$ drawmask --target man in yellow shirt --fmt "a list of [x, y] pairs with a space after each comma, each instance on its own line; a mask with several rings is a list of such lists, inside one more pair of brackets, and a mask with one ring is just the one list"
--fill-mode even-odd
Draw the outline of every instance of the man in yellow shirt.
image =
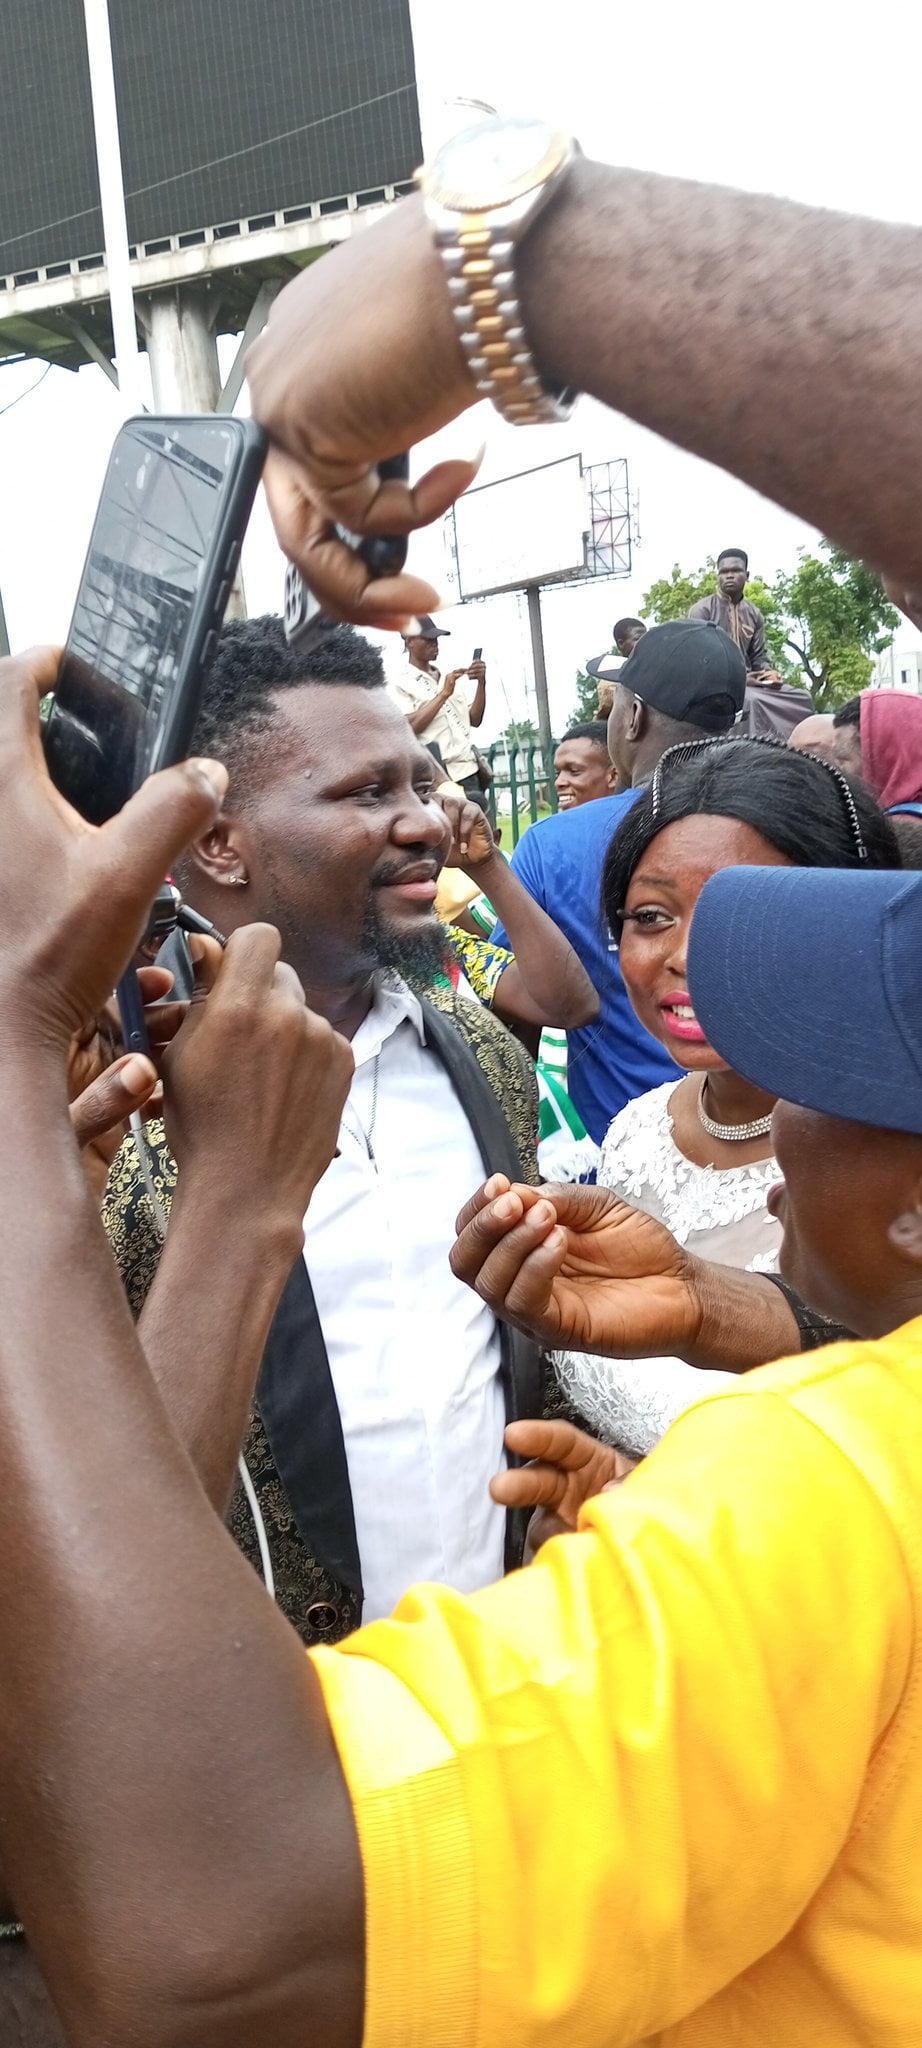
[[[690, 984], [697, 1015], [727, 1060], [767, 1089], [797, 1096], [775, 1110], [775, 1144], [787, 1184], [771, 1201], [785, 1222], [782, 1272], [816, 1307], [881, 1341], [841, 1345], [755, 1373], [684, 1417], [622, 1489], [584, 1508], [580, 1536], [550, 1545], [524, 1577], [466, 1604], [424, 1590], [403, 1604], [399, 1618], [353, 1639], [319, 1668], [357, 1816], [366, 1876], [369, 2041], [664, 2043], [680, 2048], [825, 2048], [917, 2042], [922, 2022], [922, 1892], [915, 1849], [922, 1829], [922, 1772], [918, 1764], [922, 1371], [922, 877], [775, 870], [726, 872], [704, 891], [692, 938]], [[528, 1258], [593, 1258], [557, 1225]], [[406, 1950], [411, 1913], [418, 1947]]]
[[[761, 1372], [686, 1414], [626, 1486], [585, 1506], [581, 1533], [547, 1545], [534, 1566], [469, 1601], [438, 1587], [410, 1593], [397, 1615], [308, 1660], [222, 1528], [167, 1420], [126, 1312], [65, 1114], [64, 1067], [70, 1035], [125, 964], [156, 878], [215, 816], [224, 777], [215, 764], [168, 771], [100, 832], [84, 827], [49, 790], [38, 747], [38, 699], [55, 672], [51, 663], [3, 665], [0, 746], [7, 796], [0, 837], [8, 888], [0, 905], [0, 995], [6, 1027], [0, 1119], [17, 1177], [0, 1191], [0, 1535], [10, 1568], [0, 1615], [0, 1760], [4, 1877], [75, 2048], [281, 2048], [448, 2044], [798, 2048], [910, 2048], [922, 2009], [922, 1768], [917, 1741], [922, 1654], [922, 1244], [922, 877], [748, 870], [720, 874], [704, 891], [690, 967], [692, 995], [713, 1042], [772, 1089], [782, 1068], [803, 1105], [778, 1111], [788, 1276], [865, 1337]], [[303, 1044], [330, 1132], [349, 1078], [343, 1043], [315, 1018]]]

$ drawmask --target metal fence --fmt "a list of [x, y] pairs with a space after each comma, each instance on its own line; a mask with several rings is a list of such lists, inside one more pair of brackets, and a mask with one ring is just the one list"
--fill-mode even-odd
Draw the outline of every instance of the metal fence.
[[[541, 816], [558, 809], [553, 772], [553, 743], [550, 758], [546, 758], [540, 739], [526, 739], [516, 746], [496, 742], [484, 750], [494, 778], [487, 796], [491, 822], [504, 828], [509, 821], [512, 847], [517, 844], [523, 830]], [[503, 845], [509, 844], [503, 829]]]

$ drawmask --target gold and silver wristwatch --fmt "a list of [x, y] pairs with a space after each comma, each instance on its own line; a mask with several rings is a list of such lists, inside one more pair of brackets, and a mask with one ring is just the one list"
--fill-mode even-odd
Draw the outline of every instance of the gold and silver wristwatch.
[[460, 340], [478, 390], [490, 399], [507, 420], [515, 424], [551, 423], [567, 418], [577, 393], [550, 389], [538, 373], [523, 326], [515, 274], [515, 250], [528, 228], [558, 193], [579, 147], [574, 140], [538, 119], [504, 119], [493, 116], [452, 137], [416, 176], [445, 270]]

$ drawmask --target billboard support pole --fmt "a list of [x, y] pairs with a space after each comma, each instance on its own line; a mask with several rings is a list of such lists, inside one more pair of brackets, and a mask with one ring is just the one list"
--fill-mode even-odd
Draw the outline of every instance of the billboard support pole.
[[[161, 414], [214, 413], [220, 410], [221, 384], [213, 301], [207, 290], [189, 284], [138, 298], [138, 308], [147, 343], [155, 410]], [[238, 568], [227, 606], [227, 618], [245, 618], [247, 614], [242, 574]]]
[[538, 723], [549, 793], [552, 808], [557, 808], [553, 793], [552, 758], [553, 745], [549, 705], [541, 606], [541, 588], [539, 584], [527, 584], [526, 590], [538, 715]]
[[128, 413], [143, 410], [141, 368], [134, 308], [108, 7], [108, 0], [84, 0], [85, 21], [108, 284], [120, 391]]
[[221, 382], [212, 306], [206, 293], [196, 286], [184, 285], [140, 299], [140, 312], [148, 347], [155, 408], [159, 413], [210, 413], [218, 410]]

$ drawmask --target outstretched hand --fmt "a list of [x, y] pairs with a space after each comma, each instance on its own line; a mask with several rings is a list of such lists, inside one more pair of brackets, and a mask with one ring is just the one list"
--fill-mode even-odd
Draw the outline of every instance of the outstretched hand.
[[246, 366], [254, 414], [274, 443], [265, 472], [266, 494], [279, 542], [330, 615], [368, 625], [399, 627], [409, 616], [437, 609], [441, 597], [431, 585], [407, 573], [373, 582], [361, 560], [335, 536], [336, 523], [357, 534], [406, 534], [439, 518], [475, 477], [480, 459], [443, 461], [412, 485], [396, 479], [379, 480], [377, 463], [436, 432], [479, 399], [456, 330], [440, 259], [418, 196], [390, 208], [386, 217], [352, 243], [343, 243], [289, 284], [275, 302], [265, 330], [248, 354]]
[[566, 1185], [538, 1189], [509, 1182], [497, 1174], [477, 1193], [457, 1218], [457, 1240], [450, 1255], [452, 1271], [474, 1289], [498, 1315], [551, 1348], [571, 1348], [604, 1355], [634, 1357], [685, 1352], [695, 1341], [702, 1316], [695, 1285], [695, 1264], [664, 1226], [604, 1188]]

